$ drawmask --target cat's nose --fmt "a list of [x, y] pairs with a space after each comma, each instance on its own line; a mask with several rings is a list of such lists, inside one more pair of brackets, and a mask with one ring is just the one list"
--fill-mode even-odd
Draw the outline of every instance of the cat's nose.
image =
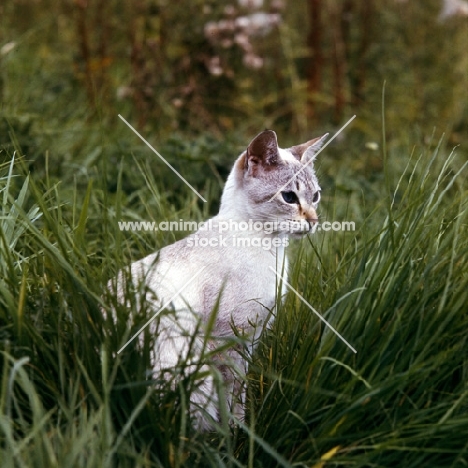
[[313, 224], [317, 224], [318, 222], [318, 216], [316, 212], [313, 208], [310, 208], [310, 209], [304, 212], [304, 216], [307, 221], [312, 225]]
[[318, 222], [318, 217], [316, 212], [312, 208], [305, 213], [305, 218], [307, 222], [309, 227], [309, 231], [313, 229], [314, 225], [316, 225]]

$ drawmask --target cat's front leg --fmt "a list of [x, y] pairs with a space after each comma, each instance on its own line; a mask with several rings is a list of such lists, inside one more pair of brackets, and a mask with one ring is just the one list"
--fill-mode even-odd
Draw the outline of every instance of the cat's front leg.
[[203, 355], [204, 340], [199, 332], [199, 325], [197, 317], [191, 311], [179, 311], [174, 314], [161, 317], [156, 332], [156, 343], [151, 356], [153, 373], [156, 379], [171, 380], [171, 387], [175, 390], [181, 380], [190, 377], [191, 381], [190, 390], [190, 413], [195, 422], [195, 426], [200, 430], [210, 430], [213, 426], [213, 422], [219, 420], [218, 412], [219, 400], [213, 375], [213, 371], [209, 365], [202, 363]]
[[233, 417], [232, 421], [234, 424], [238, 421], [244, 421], [245, 417], [246, 389], [247, 364], [240, 351], [240, 347], [234, 347], [221, 353], [215, 357], [216, 367], [221, 374], [223, 379], [226, 397], [227, 408]]

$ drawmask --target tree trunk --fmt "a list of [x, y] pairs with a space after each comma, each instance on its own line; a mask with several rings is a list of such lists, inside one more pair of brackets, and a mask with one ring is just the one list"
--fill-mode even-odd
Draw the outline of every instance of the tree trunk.
[[321, 11], [322, 7], [321, 0], [309, 0], [309, 9], [310, 30], [307, 41], [311, 56], [308, 63], [307, 71], [309, 98], [309, 103], [308, 112], [310, 117], [314, 117], [315, 113], [315, 107], [316, 95], [321, 91], [321, 74], [323, 63], [323, 57], [321, 45], [322, 37]]

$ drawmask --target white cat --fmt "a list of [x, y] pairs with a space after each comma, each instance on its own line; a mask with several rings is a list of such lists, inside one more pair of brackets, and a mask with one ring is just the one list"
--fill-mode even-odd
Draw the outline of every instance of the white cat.
[[[256, 136], [236, 161], [224, 187], [219, 214], [207, 223], [207, 227], [131, 265], [130, 271], [133, 284], [144, 283], [153, 294], [145, 299], [151, 302], [155, 313], [163, 304], [170, 302], [174, 313], [163, 313], [150, 323], [151, 332], [157, 334], [156, 345], [151, 355], [154, 374], [161, 377], [177, 368], [201, 374], [198, 387], [191, 395], [191, 412], [199, 428], [208, 429], [219, 417], [219, 400], [214, 378], [216, 372], [223, 377], [229, 406], [236, 417], [242, 418], [244, 413], [244, 399], [243, 378], [247, 370], [245, 360], [239, 351], [252, 352], [261, 332], [271, 318], [276, 301], [278, 280], [275, 271], [286, 277], [288, 267], [284, 249], [290, 236], [301, 236], [311, 231], [317, 220], [316, 208], [320, 198], [320, 190], [312, 163], [326, 136], [288, 149], [279, 149], [275, 132], [267, 130]], [[122, 273], [117, 277], [117, 291], [120, 302], [124, 302], [124, 277]], [[225, 338], [241, 335], [244, 340], [226, 350]], [[214, 352], [209, 362], [204, 361], [204, 355], [224, 344], [224, 351]], [[217, 314], [210, 334], [206, 329], [214, 309]], [[264, 229], [258, 229], [262, 221]]]

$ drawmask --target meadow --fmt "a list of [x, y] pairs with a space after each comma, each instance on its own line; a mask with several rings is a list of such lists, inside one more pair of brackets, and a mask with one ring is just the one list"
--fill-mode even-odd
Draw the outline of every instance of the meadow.
[[[124, 3], [120, 12], [118, 2], [72, 3], [43, 0], [7, 3], [1, 9], [0, 96], [0, 467], [339, 467], [459, 467], [468, 466], [468, 172], [466, 23], [460, 18], [445, 26], [436, 21], [436, 1], [412, 7], [374, 2], [379, 25], [366, 52], [365, 100], [359, 105], [353, 101], [353, 60], [359, 62], [360, 26], [351, 20], [345, 106], [335, 99], [332, 60], [324, 64], [324, 87], [313, 95], [314, 113], [307, 110], [306, 51], [298, 31], [306, 3], [284, 10], [279, 34], [258, 39], [258, 54], [271, 60], [255, 74], [242, 67], [241, 51], [218, 46], [222, 64], [231, 64], [238, 74], [217, 76], [202, 70], [203, 56], [186, 65], [183, 58], [205, 45], [198, 10], [207, 3], [211, 20], [219, 13], [211, 2], [184, 2], [185, 10], [169, 6], [152, 9], [151, 2]], [[355, 222], [355, 232], [319, 232], [291, 244], [290, 284], [358, 351], [354, 353], [292, 292], [275, 308], [276, 320], [249, 361], [247, 419], [232, 426], [226, 411], [214, 431], [201, 433], [193, 429], [186, 407], [195, 378], [187, 378], [174, 389], [169, 380], [161, 390], [145, 377], [153, 337], [146, 335], [143, 349], [131, 344], [121, 355], [116, 353], [147, 318], [147, 304], [137, 305], [136, 291], [126, 291], [129, 307], [122, 307], [106, 289], [107, 281], [130, 263], [186, 235], [176, 231], [120, 231], [118, 221], [203, 221], [217, 212], [222, 187], [232, 163], [253, 137], [266, 127], [276, 129], [282, 148], [338, 129], [355, 113], [358, 118], [318, 157], [317, 170], [322, 189], [320, 220]], [[124, 115], [207, 200], [204, 204], [117, 116]], [[161, 56], [153, 54], [150, 40], [168, 33], [159, 25], [179, 18]], [[131, 25], [146, 28], [148, 39], [129, 35], [121, 17], [130, 14]], [[117, 57], [129, 55], [126, 45], [141, 54], [128, 64]], [[119, 41], [103, 41], [104, 31], [119, 32]], [[117, 309], [118, 323], [102, 312]], [[332, 35], [324, 37], [325, 52], [331, 48]], [[184, 76], [194, 89], [184, 95]], [[127, 328], [128, 313], [135, 317], [135, 327]]]

